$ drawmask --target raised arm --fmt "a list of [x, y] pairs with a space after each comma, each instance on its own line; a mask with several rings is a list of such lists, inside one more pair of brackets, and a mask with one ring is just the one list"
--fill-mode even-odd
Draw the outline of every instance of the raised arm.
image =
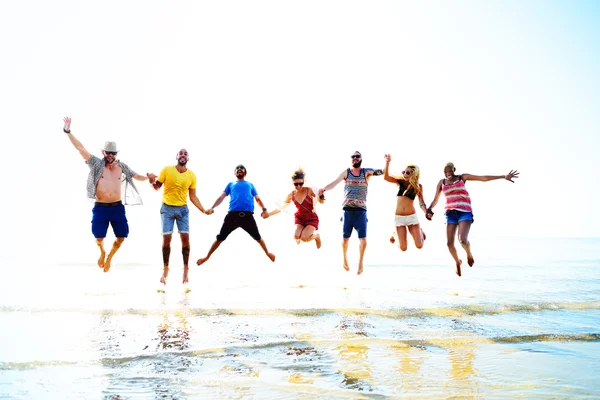
[[344, 170], [336, 179], [327, 185], [323, 188], [318, 190], [318, 196], [320, 197], [325, 191], [333, 189], [338, 184], [347, 177], [347, 170]]
[[148, 173], [146, 176], [142, 175], [136, 173], [136, 174], [133, 175], [133, 178], [139, 181], [144, 181], [149, 180]]
[[384, 176], [384, 180], [389, 182], [391, 183], [398, 184], [398, 180], [402, 178], [400, 178], [389, 174], [389, 165], [391, 161], [391, 155], [389, 154], [385, 154], [384, 157], [385, 161]]
[[73, 145], [79, 152], [87, 163], [91, 157], [91, 155], [84, 147], [81, 142], [72, 135], [70, 130], [71, 118], [69, 117], [64, 117], [63, 122], [64, 120], [64, 125], [63, 130], [67, 135], [69, 139]]
[[190, 188], [189, 191], [189, 196], [190, 200], [202, 213], [206, 214], [206, 211], [202, 205], [198, 197], [197, 196], [195, 187], [194, 189]]
[[484, 176], [469, 174], [461, 174], [463, 181], [471, 180], [474, 181], [484, 181], [484, 182], [493, 180], [504, 179], [514, 183], [513, 178], [518, 178], [519, 172], [515, 170], [511, 170], [508, 174], [504, 175], [484, 175]]

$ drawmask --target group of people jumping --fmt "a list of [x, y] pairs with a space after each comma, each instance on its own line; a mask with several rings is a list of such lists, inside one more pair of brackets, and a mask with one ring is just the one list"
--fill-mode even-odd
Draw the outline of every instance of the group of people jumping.
[[[444, 168], [444, 178], [439, 181], [433, 201], [427, 206], [424, 199], [419, 167], [409, 163], [398, 176], [390, 174], [389, 169], [392, 158], [390, 154], [385, 154], [385, 169], [362, 168], [362, 154], [356, 150], [351, 156], [351, 166], [342, 171], [331, 183], [316, 191], [305, 183], [305, 172], [301, 169], [296, 170], [291, 177], [294, 188], [286, 197], [281, 207], [268, 211], [253, 184], [245, 180], [248, 170], [241, 164], [234, 168], [235, 180], [227, 184], [224, 190], [209, 209], [204, 208], [196, 193], [196, 176], [187, 166], [189, 155], [186, 149], [180, 149], [176, 156], [177, 164], [164, 167], [158, 176], [152, 173], [139, 174], [117, 158], [118, 150], [115, 142], [106, 142], [102, 152], [102, 159], [91, 154], [71, 132], [71, 118], [65, 116], [63, 130], [84, 159], [90, 170], [87, 182], [87, 197], [95, 202], [92, 212], [92, 231], [100, 251], [98, 266], [106, 272], [110, 270], [113, 257], [128, 236], [129, 228], [124, 205], [141, 204], [141, 198], [133, 180], [148, 181], [155, 190], [164, 189], [161, 208], [163, 272], [159, 282], [166, 284], [168, 275], [172, 235], [176, 224], [182, 245], [183, 267], [183, 284], [188, 283], [189, 259], [190, 251], [188, 199], [201, 212], [209, 216], [229, 196], [229, 208], [220, 230], [205, 257], [197, 259], [197, 265], [203, 265], [235, 229], [242, 228], [256, 241], [270, 260], [275, 262], [275, 255], [269, 251], [261, 236], [254, 215], [255, 201], [261, 209], [261, 217], [266, 219], [282, 211], [293, 202], [296, 208], [294, 238], [297, 243], [315, 241], [316, 247], [321, 248], [321, 238], [318, 232], [319, 220], [314, 203], [325, 203], [325, 194], [344, 180], [343, 219], [343, 269], [350, 271], [347, 255], [348, 245], [352, 232], [356, 230], [359, 240], [358, 275], [363, 272], [363, 262], [367, 241], [367, 197], [369, 180], [373, 176], [383, 176], [386, 181], [398, 186], [395, 220], [396, 230], [389, 240], [394, 244], [397, 237], [399, 249], [406, 252], [410, 233], [416, 248], [422, 248], [426, 237], [420, 225], [415, 206], [415, 199], [428, 220], [432, 220], [433, 212], [442, 191], [446, 197], [445, 213], [447, 228], [447, 246], [454, 261], [457, 275], [461, 277], [461, 260], [454, 244], [457, 232], [460, 243], [466, 253], [468, 266], [472, 266], [475, 262], [468, 237], [471, 225], [474, 221], [470, 197], [465, 185], [466, 181], [487, 181], [503, 179], [513, 183], [520, 173], [514, 169], [505, 175], [490, 175], [456, 174], [454, 163], [448, 162]], [[105, 250], [104, 241], [110, 224], [116, 238], [108, 254]]]

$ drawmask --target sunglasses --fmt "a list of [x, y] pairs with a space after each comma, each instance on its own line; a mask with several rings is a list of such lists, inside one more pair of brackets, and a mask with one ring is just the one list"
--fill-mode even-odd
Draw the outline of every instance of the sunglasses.
[[406, 175], [411, 175], [413, 171], [409, 169], [402, 171], [402, 173]]
[[297, 186], [301, 186], [305, 183], [303, 182], [296, 182], [292, 183], [297, 187]]
[[351, 159], [352, 157], [353, 159], [356, 158], [360, 159], [361, 157], [361, 155], [351, 155]]
[[113, 155], [113, 156], [117, 154], [117, 152], [109, 151], [105, 151], [105, 154], [108, 155]]

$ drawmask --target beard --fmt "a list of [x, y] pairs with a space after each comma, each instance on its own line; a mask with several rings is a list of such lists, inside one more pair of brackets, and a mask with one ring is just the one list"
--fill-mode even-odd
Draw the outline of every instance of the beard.
[[352, 164], [353, 168], [360, 168], [362, 164], [362, 158], [360, 161], [356, 162], [355, 162]]
[[187, 164], [187, 160], [183, 159], [178, 159], [178, 164], [182, 166], [185, 166]]

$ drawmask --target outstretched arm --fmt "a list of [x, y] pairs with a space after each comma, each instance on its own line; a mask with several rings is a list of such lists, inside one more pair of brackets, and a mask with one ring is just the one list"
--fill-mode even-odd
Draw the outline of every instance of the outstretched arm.
[[267, 217], [269, 217], [275, 215], [279, 213], [288, 206], [291, 202], [291, 192], [286, 198], [284, 202], [282, 207], [274, 209], [274, 210], [267, 213]]
[[344, 170], [336, 179], [327, 185], [323, 188], [318, 190], [318, 192], [319, 198], [325, 191], [333, 189], [339, 183], [347, 177], [347, 170]]
[[468, 174], [462, 174], [462, 179], [465, 181], [469, 180], [476, 181], [488, 181], [501, 179], [505, 179], [513, 183], [514, 183], [513, 178], [518, 178], [519, 172], [515, 170], [511, 170], [508, 174], [504, 175], [484, 175], [484, 176]]
[[202, 213], [206, 214], [206, 211], [202, 205], [196, 193], [196, 189], [189, 188], [189, 196], [190, 200]]
[[87, 163], [91, 157], [91, 155], [85, 148], [79, 140], [74, 137], [71, 133], [70, 129], [71, 119], [70, 117], [64, 117], [64, 124], [63, 131], [68, 135], [69, 139], [73, 145], [79, 152]]
[[225, 192], [222, 192], [220, 196], [217, 198], [212, 207], [208, 210], [206, 210], [206, 214], [209, 215], [213, 213], [215, 208], [220, 205], [227, 195]]
[[146, 176], [135, 173], [137, 174], [133, 175], [133, 178], [139, 181], [144, 181], [149, 180], [149, 178], [146, 174]]
[[389, 174], [389, 165], [391, 161], [391, 154], [387, 154], [383, 157], [385, 158], [384, 179], [384, 180], [389, 182], [391, 183], [398, 184], [398, 181], [400, 178]]

